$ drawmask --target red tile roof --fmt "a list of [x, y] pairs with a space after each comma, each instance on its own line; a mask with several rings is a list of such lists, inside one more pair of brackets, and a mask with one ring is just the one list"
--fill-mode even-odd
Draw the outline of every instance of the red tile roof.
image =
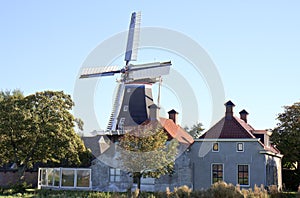
[[176, 139], [181, 143], [186, 144], [192, 144], [194, 141], [193, 137], [187, 133], [184, 129], [174, 123], [173, 120], [164, 118], [159, 118], [159, 121], [163, 128], [167, 131], [170, 136]]
[[130, 131], [135, 128], [141, 128], [138, 130], [132, 130], [135, 131], [151, 131], [151, 129], [156, 128], [159, 126], [163, 127], [170, 137], [177, 139], [180, 143], [191, 145], [194, 141], [193, 137], [182, 128], [179, 125], [175, 124], [173, 120], [172, 119], [160, 118], [157, 120], [148, 120], [144, 121], [141, 125], [135, 126], [132, 127], [132, 126], [125, 127], [125, 130]]

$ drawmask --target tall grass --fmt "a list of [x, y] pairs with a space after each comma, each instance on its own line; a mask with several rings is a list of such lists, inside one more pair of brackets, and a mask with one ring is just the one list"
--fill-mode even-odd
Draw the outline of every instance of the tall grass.
[[270, 198], [284, 198], [295, 197], [300, 198], [300, 192], [292, 194], [285, 193], [279, 192], [276, 186], [271, 186], [268, 188], [269, 192], [262, 186], [256, 186], [252, 189], [241, 189], [240, 186], [236, 186], [223, 182], [219, 182], [212, 185], [209, 189], [205, 190], [197, 191], [192, 191], [192, 189], [187, 186], [176, 187], [172, 192], [168, 187], [165, 192], [144, 192], [138, 193], [138, 191], [124, 193], [110, 192], [102, 192], [67, 190], [36, 190], [31, 192], [21, 193], [11, 189], [0, 190], [0, 196], [5, 195], [12, 198], [17, 197], [29, 197], [46, 198], [50, 197], [61, 198], [69, 197], [80, 198], [137, 198], [139, 193], [139, 198]]

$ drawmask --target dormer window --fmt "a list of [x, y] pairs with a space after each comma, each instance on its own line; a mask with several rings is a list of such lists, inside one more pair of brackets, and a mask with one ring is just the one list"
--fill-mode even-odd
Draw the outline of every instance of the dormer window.
[[219, 152], [219, 143], [215, 142], [216, 143], [213, 143], [212, 147], [212, 151], [215, 152]]

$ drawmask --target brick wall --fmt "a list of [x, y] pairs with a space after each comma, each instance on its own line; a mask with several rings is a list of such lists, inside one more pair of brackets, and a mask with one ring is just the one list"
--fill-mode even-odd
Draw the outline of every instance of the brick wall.
[[[0, 171], [0, 185], [1, 187], [10, 186], [8, 185], [16, 184], [18, 180], [18, 172], [16, 171]], [[37, 185], [38, 179], [38, 172], [26, 172], [25, 175], [25, 182], [28, 184], [30, 184], [34, 187], [38, 186]]]

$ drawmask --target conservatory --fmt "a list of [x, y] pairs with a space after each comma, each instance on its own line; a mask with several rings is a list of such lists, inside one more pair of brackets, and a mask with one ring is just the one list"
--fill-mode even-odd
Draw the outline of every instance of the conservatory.
[[85, 168], [39, 168], [38, 177], [38, 187], [39, 189], [43, 188], [60, 189], [91, 189], [92, 186], [91, 181], [91, 169]]

